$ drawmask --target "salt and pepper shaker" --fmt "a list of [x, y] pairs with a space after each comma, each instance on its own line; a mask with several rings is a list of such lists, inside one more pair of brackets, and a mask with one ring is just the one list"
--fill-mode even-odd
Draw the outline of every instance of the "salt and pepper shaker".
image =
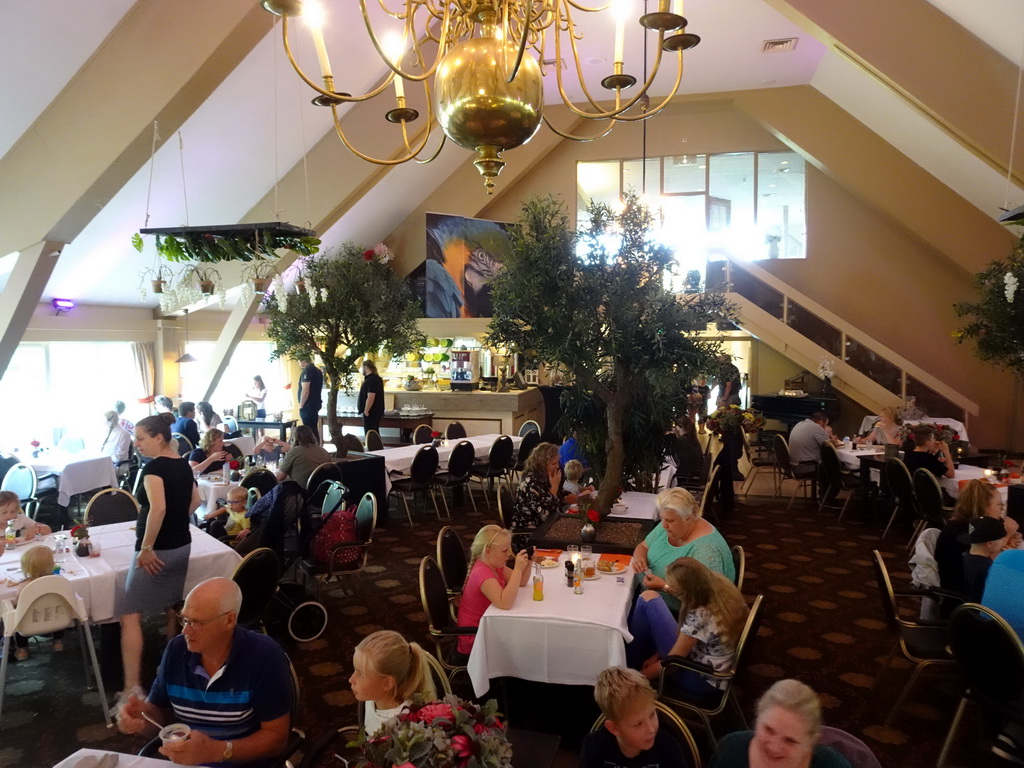
[[568, 559], [565, 561], [566, 581], [566, 586], [570, 588], [574, 588], [574, 563], [572, 559]]

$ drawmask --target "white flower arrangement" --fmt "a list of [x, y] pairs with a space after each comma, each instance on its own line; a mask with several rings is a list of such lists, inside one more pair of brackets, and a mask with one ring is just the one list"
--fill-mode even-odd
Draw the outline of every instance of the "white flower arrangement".
[[1019, 285], [1019, 280], [1013, 273], [1008, 271], [1004, 276], [1004, 290], [1007, 303], [1012, 303]]
[[831, 379], [834, 375], [834, 360], [828, 356], [824, 356], [819, 364], [818, 371], [818, 377], [823, 379], [827, 378]]

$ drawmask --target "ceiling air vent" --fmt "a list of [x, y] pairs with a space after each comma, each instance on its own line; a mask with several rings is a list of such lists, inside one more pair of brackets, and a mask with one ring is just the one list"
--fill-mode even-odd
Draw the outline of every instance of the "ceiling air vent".
[[784, 39], [777, 39], [764, 41], [762, 51], [764, 53], [775, 53], [791, 51], [795, 49], [797, 42], [797, 38], [788, 38]]

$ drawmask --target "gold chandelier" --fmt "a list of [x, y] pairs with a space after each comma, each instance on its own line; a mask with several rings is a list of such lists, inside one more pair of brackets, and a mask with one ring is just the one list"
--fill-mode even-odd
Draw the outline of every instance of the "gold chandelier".
[[[698, 45], [700, 37], [687, 33], [682, 0], [653, 0], [658, 10], [640, 15], [637, 23], [658, 35], [655, 59], [638, 90], [627, 97], [622, 93], [637, 84], [637, 78], [623, 70], [625, 26], [639, 0], [617, 0], [592, 8], [571, 0], [397, 0], [401, 8], [389, 9], [386, 0], [378, 0], [381, 10], [402, 26], [396, 43], [385, 44], [375, 32], [364, 0], [358, 3], [372, 45], [390, 71], [382, 83], [368, 92], [354, 95], [337, 89], [321, 28], [322, 12], [311, 2], [300, 0], [261, 0], [262, 7], [281, 18], [285, 53], [299, 77], [318, 93], [312, 103], [331, 109], [338, 137], [353, 154], [369, 162], [390, 166], [414, 160], [423, 164], [436, 158], [447, 139], [478, 154], [474, 163], [483, 177], [488, 195], [505, 162], [501, 152], [526, 144], [544, 121], [559, 137], [586, 142], [606, 136], [616, 123], [646, 120], [661, 111], [677, 93], [683, 73], [683, 51]], [[404, 143], [402, 156], [378, 159], [356, 149], [345, 135], [338, 112], [339, 104], [367, 101], [385, 93], [393, 82], [395, 106], [386, 112], [385, 119], [400, 126]], [[573, 19], [573, 12], [611, 15], [616, 19], [613, 70], [599, 83], [615, 100], [606, 107], [592, 93], [584, 79], [578, 45], [583, 36]], [[595, 134], [575, 136], [552, 125], [543, 114], [543, 64], [552, 50], [559, 95], [572, 114], [604, 123]], [[289, 41], [289, 18], [303, 15], [309, 22], [323, 82], [310, 78], [295, 61]], [[672, 90], [653, 108], [648, 93], [661, 67], [663, 52], [675, 53], [678, 65]], [[421, 113], [407, 104], [405, 82], [423, 84], [427, 114], [425, 129], [411, 142], [408, 127]], [[560, 62], [571, 58], [585, 102], [581, 108], [567, 96]], [[444, 134], [435, 151], [423, 154], [435, 122]]]

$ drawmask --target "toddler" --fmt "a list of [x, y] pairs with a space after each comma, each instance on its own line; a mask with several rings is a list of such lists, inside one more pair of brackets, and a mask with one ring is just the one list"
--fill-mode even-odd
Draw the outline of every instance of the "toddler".
[[13, 527], [17, 536], [17, 541], [25, 541], [33, 539], [37, 535], [48, 535], [51, 531], [50, 527], [36, 522], [22, 512], [18, 495], [11, 491], [0, 491], [0, 554], [4, 551], [5, 543], [4, 534], [9, 521], [13, 521]]
[[574, 459], [567, 462], [564, 467], [565, 480], [562, 487], [564, 492], [578, 496], [581, 492], [582, 488], [579, 482], [585, 469], [579, 460]]
[[646, 678], [639, 671], [618, 667], [612, 667], [601, 672], [594, 690], [594, 697], [606, 719], [602, 728], [588, 734], [581, 747], [580, 768], [598, 768], [640, 766], [644, 768], [685, 768], [688, 763], [681, 745], [670, 734], [660, 731], [654, 692]]
[[[53, 553], [49, 547], [42, 545], [34, 545], [24, 552], [21, 558], [21, 569], [26, 579], [18, 586], [18, 598], [29, 583], [43, 576], [53, 575], [55, 568]], [[16, 647], [15, 658], [20, 661], [28, 659], [28, 638], [16, 633], [15, 638]], [[63, 630], [52, 633], [53, 651], [63, 651]]]
[[[208, 528], [209, 533], [218, 538], [225, 536], [237, 536], [242, 530], [249, 529], [251, 524], [250, 520], [246, 517], [248, 494], [247, 490], [239, 486], [229, 488], [225, 506], [207, 514], [203, 519], [209, 523]], [[218, 519], [226, 515], [225, 520]]]
[[364, 732], [369, 736], [374, 735], [387, 720], [401, 713], [419, 692], [429, 701], [437, 697], [424, 651], [416, 642], [409, 643], [398, 633], [387, 629], [371, 633], [357, 645], [353, 657], [354, 671], [349, 680], [355, 698], [364, 703]]

